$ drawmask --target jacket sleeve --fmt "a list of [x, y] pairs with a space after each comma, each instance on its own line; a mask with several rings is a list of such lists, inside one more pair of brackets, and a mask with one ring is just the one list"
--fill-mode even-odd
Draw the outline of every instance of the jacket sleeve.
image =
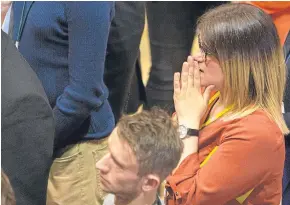
[[62, 138], [68, 136], [84, 122], [89, 116], [92, 110], [96, 111], [108, 97], [108, 92], [103, 82], [104, 67], [107, 43], [111, 21], [114, 11], [114, 2], [65, 2], [66, 6], [66, 14], [68, 25], [69, 53], [68, 52], [69, 70], [69, 85], [65, 88], [63, 93], [57, 99], [56, 105], [53, 109], [54, 115], [56, 122], [56, 138], [60, 137]]

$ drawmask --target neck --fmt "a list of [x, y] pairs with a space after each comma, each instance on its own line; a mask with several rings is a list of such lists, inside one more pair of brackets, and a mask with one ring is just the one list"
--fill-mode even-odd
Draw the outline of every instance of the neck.
[[219, 98], [216, 104], [218, 105], [218, 107], [224, 108], [228, 106], [228, 105], [224, 103], [223, 99], [223, 95], [221, 91], [220, 92]]
[[219, 104], [222, 104], [222, 96], [223, 96], [221, 91], [219, 91], [220, 93], [218, 101]]
[[155, 190], [150, 192], [144, 193], [140, 193], [137, 197], [132, 199], [131, 197], [124, 197], [116, 195], [115, 196], [115, 205], [151, 205], [155, 202], [157, 194], [157, 190]]
[[219, 113], [224, 110], [226, 106], [224, 105], [222, 100], [222, 96], [221, 93], [217, 100], [215, 104], [213, 106], [211, 110], [209, 115], [211, 119], [214, 115], [215, 116]]

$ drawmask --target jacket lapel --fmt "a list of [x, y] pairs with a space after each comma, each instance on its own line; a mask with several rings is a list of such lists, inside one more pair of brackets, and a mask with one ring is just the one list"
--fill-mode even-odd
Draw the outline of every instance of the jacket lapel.
[[22, 21], [25, 21], [27, 14], [28, 16], [29, 9], [31, 5], [34, 1], [25, 1], [25, 7], [23, 12], [22, 12], [24, 4], [24, 1], [14, 1], [12, 5], [13, 18], [11, 19], [10, 23], [13, 23], [12, 38], [15, 42], [16, 41], [18, 36], [20, 25], [20, 23], [25, 23]]

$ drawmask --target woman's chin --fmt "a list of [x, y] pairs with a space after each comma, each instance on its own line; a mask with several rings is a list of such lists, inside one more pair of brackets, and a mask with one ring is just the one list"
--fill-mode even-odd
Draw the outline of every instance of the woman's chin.
[[201, 77], [200, 85], [201, 83], [201, 87], [207, 87], [211, 85], [215, 85], [213, 83], [205, 80], [204, 81]]

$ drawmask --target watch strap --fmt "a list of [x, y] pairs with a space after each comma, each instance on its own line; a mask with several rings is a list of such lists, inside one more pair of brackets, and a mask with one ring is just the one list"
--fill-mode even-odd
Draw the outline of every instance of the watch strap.
[[188, 136], [197, 136], [198, 138], [199, 134], [199, 130], [195, 129], [192, 129], [188, 128], [187, 133]]

